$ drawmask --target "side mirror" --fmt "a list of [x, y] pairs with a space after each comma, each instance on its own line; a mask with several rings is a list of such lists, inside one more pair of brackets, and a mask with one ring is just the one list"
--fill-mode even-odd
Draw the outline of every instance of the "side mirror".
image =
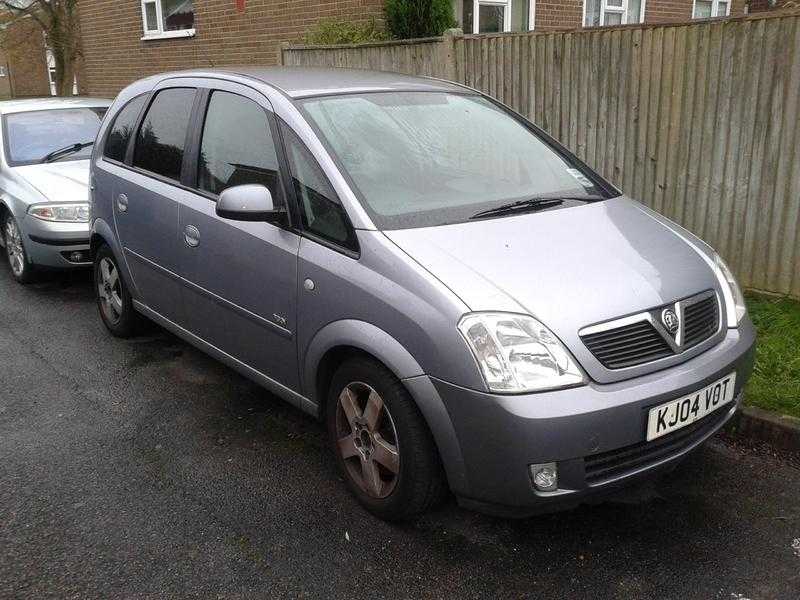
[[222, 218], [239, 221], [247, 221], [251, 222], [258, 221], [282, 224], [286, 222], [286, 211], [282, 209], [276, 209], [270, 192], [265, 186], [258, 184], [246, 184], [232, 187], [225, 190], [220, 194], [216, 204], [216, 214]]

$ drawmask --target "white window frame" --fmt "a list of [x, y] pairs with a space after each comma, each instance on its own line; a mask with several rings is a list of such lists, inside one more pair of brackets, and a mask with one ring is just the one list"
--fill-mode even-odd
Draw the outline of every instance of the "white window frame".
[[503, 27], [503, 32], [507, 32], [511, 31], [511, 18], [512, 0], [473, 0], [473, 33], [480, 33], [479, 28], [479, 9], [481, 5], [488, 6], [500, 6], [505, 7]]
[[[150, 40], [193, 37], [196, 33], [195, 28], [180, 30], [174, 30], [170, 31], [164, 30], [164, 21], [161, 0], [141, 0], [140, 4], [142, 19], [142, 24], [144, 35], [140, 38], [143, 40]], [[147, 25], [146, 8], [146, 4], [155, 4], [157, 29], [148, 29]]]
[[529, 5], [529, 21], [528, 25], [529, 27], [529, 31], [533, 31], [535, 29], [536, 9], [536, 0], [530, 0]]
[[727, 7], [725, 15], [718, 15], [719, 4], [720, 0], [708, 0], [712, 2], [712, 17], [698, 17], [696, 12], [697, 8], [697, 0], [693, 0], [693, 5], [692, 18], [697, 19], [718, 18], [730, 16], [733, 0], [721, 0], [727, 2]]
[[[600, 0], [600, 23], [598, 27], [608, 26], [605, 23], [605, 16], [607, 13], [616, 14], [621, 14], [621, 25], [633, 24], [629, 23], [627, 18], [629, 5], [629, 0], [622, 0], [622, 6], [608, 6], [608, 0]], [[642, 0], [640, 8], [639, 18], [635, 23], [644, 23], [646, 12], [646, 0]], [[586, 22], [588, 11], [588, 0], [584, 0], [583, 5], [582, 27], [590, 27]]]

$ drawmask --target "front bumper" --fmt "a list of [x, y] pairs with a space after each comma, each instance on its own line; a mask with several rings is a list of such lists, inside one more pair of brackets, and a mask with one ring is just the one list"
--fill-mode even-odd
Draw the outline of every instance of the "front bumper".
[[[432, 382], [450, 417], [460, 450], [460, 465], [446, 465], [448, 475], [458, 468], [461, 484], [454, 491], [462, 504], [482, 511], [519, 516], [568, 508], [649, 475], [672, 468], [680, 458], [714, 434], [734, 413], [741, 401], [743, 389], [752, 371], [755, 355], [755, 331], [746, 317], [738, 329], [730, 329], [720, 343], [706, 352], [674, 367], [629, 380], [608, 384], [591, 383], [583, 387], [526, 395], [494, 395], [466, 389], [432, 378]], [[732, 372], [736, 370], [735, 402], [724, 406], [694, 424], [649, 443], [645, 442], [648, 409], [654, 406], [690, 393]], [[556, 461], [559, 472], [559, 489], [554, 492], [537, 492], [531, 482], [528, 465]]]
[[[21, 224], [25, 249], [31, 263], [40, 267], [66, 269], [91, 267], [91, 261], [89, 251], [90, 228], [88, 223], [59, 223], [49, 222], [27, 215]], [[80, 253], [80, 257], [72, 256], [76, 253]]]

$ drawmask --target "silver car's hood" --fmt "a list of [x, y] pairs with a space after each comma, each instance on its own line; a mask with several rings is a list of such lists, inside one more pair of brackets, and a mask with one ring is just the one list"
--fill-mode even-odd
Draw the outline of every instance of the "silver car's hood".
[[686, 241], [694, 236], [667, 225], [668, 221], [652, 214], [639, 204], [624, 197], [596, 203], [537, 213], [438, 227], [385, 232], [387, 236], [452, 290], [472, 311], [491, 310], [519, 312], [533, 315], [550, 328], [578, 355], [584, 349], [577, 332], [583, 327], [656, 307], [708, 289], [718, 289], [717, 280], [701, 248]]
[[88, 201], [89, 159], [20, 166], [12, 168], [15, 174], [43, 195], [47, 200], [56, 202], [60, 201], [67, 202]]

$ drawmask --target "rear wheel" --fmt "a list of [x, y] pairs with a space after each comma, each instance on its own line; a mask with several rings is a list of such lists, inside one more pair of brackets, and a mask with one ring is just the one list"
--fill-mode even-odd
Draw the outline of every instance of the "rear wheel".
[[348, 360], [338, 369], [333, 378], [328, 401], [327, 422], [329, 436], [340, 468], [351, 491], [362, 505], [375, 515], [386, 520], [403, 520], [418, 515], [441, 501], [446, 491], [444, 476], [435, 444], [425, 422], [416, 405], [401, 382], [380, 363], [366, 357]]
[[33, 281], [34, 270], [33, 266], [29, 261], [23, 245], [21, 231], [16, 221], [12, 215], [8, 214], [5, 221], [3, 230], [7, 256], [12, 275], [18, 282], [25, 284]]
[[133, 308], [131, 297], [122, 277], [116, 259], [108, 245], [104, 244], [96, 252], [94, 264], [94, 278], [97, 303], [101, 318], [107, 329], [115, 336], [125, 338], [132, 336], [135, 332], [137, 316]]

